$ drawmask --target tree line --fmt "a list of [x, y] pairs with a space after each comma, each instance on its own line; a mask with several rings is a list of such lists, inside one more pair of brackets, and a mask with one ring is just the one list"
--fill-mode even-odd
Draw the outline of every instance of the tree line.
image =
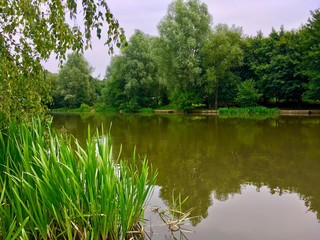
[[33, 116], [43, 116], [46, 111], [46, 107], [51, 103], [52, 97], [51, 89], [52, 83], [52, 74], [47, 73], [43, 67], [42, 62], [48, 60], [50, 56], [54, 56], [62, 63], [66, 58], [67, 52], [71, 50], [81, 52], [86, 49], [92, 47], [91, 37], [94, 35], [100, 39], [102, 35], [106, 37], [105, 44], [110, 52], [113, 52], [114, 47], [120, 47], [126, 44], [126, 39], [124, 33], [117, 20], [113, 15], [109, 7], [107, 0], [85, 0], [81, 1], [67, 0], [28, 0], [24, 1], [0, 1], [0, 122], [0, 128], [10, 121], [15, 119], [24, 121], [29, 119]]
[[52, 93], [53, 99], [53, 107], [79, 107], [82, 103], [90, 105], [99, 104], [110, 108], [131, 111], [137, 111], [142, 108], [156, 108], [170, 104], [172, 107], [186, 110], [198, 107], [209, 108], [217, 108], [221, 106], [231, 106], [278, 105], [284, 103], [290, 103], [297, 107], [301, 107], [303, 103], [320, 103], [320, 10], [311, 11], [311, 15], [307, 22], [300, 29], [287, 31], [282, 27], [278, 30], [272, 29], [271, 33], [266, 37], [259, 31], [256, 36], [248, 36], [244, 35], [241, 27], [218, 24], [212, 27], [212, 18], [206, 5], [198, 0], [175, 0], [170, 4], [166, 15], [158, 25], [159, 36], [150, 36], [137, 29], [126, 45], [122, 47], [119, 55], [113, 57], [106, 71], [105, 79], [101, 82], [91, 76], [92, 69], [81, 54], [76, 53], [69, 55], [67, 62], [59, 72], [57, 76], [53, 76], [54, 84]]

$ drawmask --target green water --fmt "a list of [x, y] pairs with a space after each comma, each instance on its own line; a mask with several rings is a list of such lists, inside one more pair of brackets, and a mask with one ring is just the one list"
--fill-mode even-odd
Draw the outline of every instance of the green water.
[[[101, 114], [83, 115], [55, 114], [53, 120], [53, 125], [57, 129], [71, 133], [82, 143], [86, 142], [88, 124], [93, 129], [102, 125], [107, 131], [112, 122], [111, 132], [116, 156], [122, 143], [122, 156], [130, 160], [134, 147], [141, 157], [147, 156], [152, 166], [158, 170], [157, 186], [150, 204], [163, 208], [170, 202], [173, 189], [176, 194], [180, 193], [183, 197], [190, 196], [184, 207], [185, 210], [194, 207], [193, 215], [198, 216], [184, 227], [195, 232], [185, 234], [190, 239], [204, 240], [209, 239], [282, 239], [320, 239], [320, 117], [282, 117], [270, 120], [258, 120], [220, 119], [216, 116], [170, 115], [105, 115]], [[159, 227], [160, 223], [153, 219], [146, 224], [153, 229], [152, 239], [163, 239], [170, 237], [165, 227]]]

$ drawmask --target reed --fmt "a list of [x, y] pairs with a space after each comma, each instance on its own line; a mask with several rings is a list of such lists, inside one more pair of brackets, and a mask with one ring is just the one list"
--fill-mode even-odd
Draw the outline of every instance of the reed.
[[245, 108], [220, 108], [219, 111], [219, 117], [224, 118], [241, 118], [256, 119], [260, 119], [275, 118], [279, 116], [279, 110], [276, 108], [256, 107], [247, 107]]
[[[114, 158], [112, 151], [112, 142], [110, 137], [100, 138], [98, 130], [94, 139], [89, 138], [85, 147], [81, 147], [76, 141], [76, 147], [71, 147], [72, 138], [63, 136], [52, 131], [49, 124], [45, 125], [39, 120], [35, 120], [28, 124], [18, 124], [12, 123], [7, 129], [0, 132], [0, 202], [2, 206], [0, 210], [0, 239], [7, 239], [24, 238], [39, 239], [125, 239], [136, 230], [143, 218], [144, 208], [152, 192], [156, 177], [156, 173], [151, 173], [146, 158], [138, 168], [136, 164], [129, 164], [118, 157]], [[132, 162], [136, 161], [134, 153]]]

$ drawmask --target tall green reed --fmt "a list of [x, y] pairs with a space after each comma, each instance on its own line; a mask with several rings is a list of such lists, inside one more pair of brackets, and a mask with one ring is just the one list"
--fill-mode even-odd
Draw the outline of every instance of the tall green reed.
[[[156, 173], [151, 173], [146, 158], [139, 167], [135, 164], [129, 164], [118, 157], [114, 158], [112, 152], [112, 142], [110, 137], [100, 138], [98, 130], [94, 139], [89, 138], [85, 147], [81, 147], [78, 142], [72, 147], [72, 138], [63, 136], [51, 131], [50, 124], [45, 125], [39, 120], [35, 120], [28, 124], [17, 124], [13, 123], [4, 131], [0, 132], [0, 202], [2, 206], [0, 212], [0, 238], [7, 239], [24, 236], [37, 239], [125, 239], [129, 233], [134, 231], [143, 217], [144, 208], [155, 184]], [[136, 161], [134, 153], [132, 162]], [[90, 136], [90, 128], [87, 135]]]
[[277, 118], [279, 115], [279, 110], [276, 108], [269, 108], [258, 106], [256, 107], [236, 108], [219, 108], [219, 117], [224, 118], [235, 118], [254, 119], [258, 119]]

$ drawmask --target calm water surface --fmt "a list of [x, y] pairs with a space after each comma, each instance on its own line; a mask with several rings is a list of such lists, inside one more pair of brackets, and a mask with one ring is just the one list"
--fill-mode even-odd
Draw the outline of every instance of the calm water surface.
[[[146, 155], [154, 168], [158, 169], [157, 185], [150, 205], [164, 208], [171, 203], [172, 191], [185, 197], [190, 196], [183, 209], [195, 208], [192, 214], [199, 217], [189, 222], [186, 228], [195, 232], [186, 234], [187, 238], [197, 240], [216, 239], [220, 240], [229, 239], [272, 239], [287, 240], [302, 239], [315, 240], [320, 238], [320, 117], [285, 117], [269, 120], [258, 120], [221, 119], [216, 116], [170, 115], [153, 115], [149, 116], [133, 115], [110, 115], [96, 114], [88, 115], [56, 114], [53, 119], [53, 124], [56, 129], [72, 133], [83, 145], [86, 141], [88, 124], [93, 129], [103, 126], [107, 131], [112, 122], [111, 133], [116, 155], [122, 143], [122, 156], [129, 160], [135, 146], [142, 159]], [[156, 218], [147, 223], [153, 230], [152, 239], [170, 239], [169, 234]]]

